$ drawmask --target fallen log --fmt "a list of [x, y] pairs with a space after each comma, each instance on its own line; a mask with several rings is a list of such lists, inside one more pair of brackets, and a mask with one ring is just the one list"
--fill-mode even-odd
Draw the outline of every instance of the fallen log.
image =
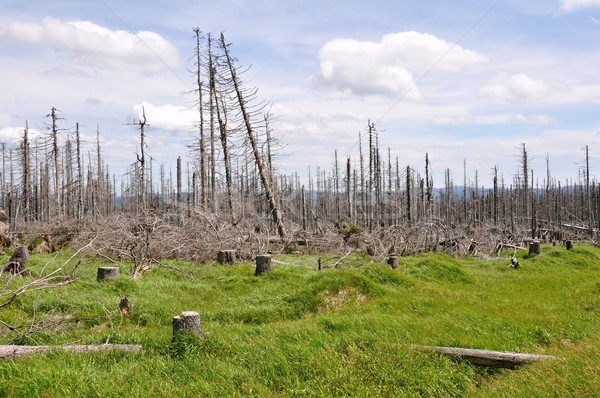
[[120, 351], [137, 352], [141, 351], [142, 347], [141, 345], [131, 344], [104, 344], [100, 345], [63, 345], [53, 346], [49, 345], [31, 346], [9, 345], [0, 345], [0, 359], [12, 359], [19, 358], [41, 352], [47, 352], [57, 350], [76, 352], [93, 352], [117, 350]]
[[456, 357], [463, 359], [473, 364], [488, 367], [514, 369], [520, 366], [543, 360], [555, 360], [559, 358], [553, 356], [510, 352], [475, 349], [470, 349], [454, 347], [426, 346], [417, 345], [414, 347], [425, 350], [431, 350], [447, 356]]

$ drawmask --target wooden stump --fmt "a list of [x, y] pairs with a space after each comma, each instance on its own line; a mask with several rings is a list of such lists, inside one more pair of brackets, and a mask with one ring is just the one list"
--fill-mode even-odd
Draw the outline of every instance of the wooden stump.
[[112, 279], [116, 279], [120, 277], [120, 269], [117, 267], [98, 267], [97, 274], [97, 280], [98, 282], [107, 280]]
[[398, 256], [393, 255], [388, 257], [387, 264], [391, 267], [389, 268], [395, 269], [397, 268], [399, 264], [399, 260]]
[[236, 260], [236, 250], [222, 250], [224, 251], [219, 251], [217, 258], [217, 262], [220, 264], [226, 264], [230, 265], [235, 264]]
[[540, 241], [536, 240], [532, 240], [529, 244], [529, 255], [539, 255], [541, 252], [541, 246]]
[[13, 275], [30, 276], [30, 272], [27, 269], [26, 264], [30, 261], [30, 257], [26, 246], [18, 246], [14, 253], [9, 260], [3, 267], [2, 271], [9, 271]]
[[173, 317], [173, 337], [179, 333], [191, 333], [197, 336], [198, 338], [203, 339], [203, 333], [200, 320], [200, 315], [198, 312], [190, 311], [184, 311], [180, 315]]
[[271, 256], [269, 255], [260, 255], [256, 257], [256, 265], [255, 276], [260, 276], [267, 272], [268, 272], [272, 271], [272, 263]]
[[573, 244], [571, 240], [566, 240], [565, 242], [565, 246], [567, 250], [572, 250], [573, 248]]

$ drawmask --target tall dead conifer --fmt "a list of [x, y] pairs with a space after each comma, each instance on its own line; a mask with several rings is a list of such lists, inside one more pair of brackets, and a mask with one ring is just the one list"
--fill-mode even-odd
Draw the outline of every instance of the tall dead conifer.
[[228, 65], [231, 79], [240, 113], [243, 119], [243, 123], [259, 174], [263, 187], [270, 212], [277, 229], [279, 236], [283, 239], [286, 235], [285, 227], [283, 223], [283, 218], [281, 212], [278, 208], [272, 187], [272, 176], [265, 165], [259, 149], [251, 119], [247, 107], [247, 102], [238, 77], [236, 67], [235, 67], [223, 34], [221, 34], [220, 45]]

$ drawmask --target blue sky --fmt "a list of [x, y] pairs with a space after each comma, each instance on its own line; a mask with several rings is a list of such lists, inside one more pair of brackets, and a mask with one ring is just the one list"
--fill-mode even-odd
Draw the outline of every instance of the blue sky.
[[331, 170], [336, 148], [341, 158], [358, 158], [358, 134], [365, 131], [368, 119], [376, 123], [382, 149], [399, 158], [400, 165], [422, 170], [426, 152], [433, 164], [435, 185], [443, 185], [445, 168], [451, 168], [455, 181], [462, 182], [465, 158], [470, 180], [478, 170], [480, 184], [490, 185], [492, 168], [497, 165], [509, 184], [519, 167], [519, 145], [525, 142], [535, 174], [544, 179], [547, 155], [554, 178], [575, 178], [583, 164], [585, 146], [589, 144], [594, 176], [600, 174], [600, 71], [600, 0], [518, 0], [406, 1], [276, 1], [272, 0], [182, 1], [69, 0], [43, 1], [3, 0], [0, 5], [0, 141], [14, 145], [27, 120], [32, 134], [43, 135], [52, 105], [61, 110], [61, 127], [67, 130], [79, 122], [89, 150], [93, 150], [96, 128], [100, 129], [105, 159], [117, 175], [135, 160], [139, 134], [131, 123], [144, 105], [150, 126], [148, 133], [149, 151], [157, 163], [173, 168], [176, 156], [192, 160], [185, 146], [195, 138], [194, 113], [189, 108], [194, 99], [184, 93], [192, 87], [193, 26], [216, 35], [223, 31], [241, 65], [253, 65], [245, 76], [248, 84], [258, 87], [260, 99], [271, 102], [272, 128], [283, 144], [278, 161], [280, 172], [306, 174], [309, 166]]

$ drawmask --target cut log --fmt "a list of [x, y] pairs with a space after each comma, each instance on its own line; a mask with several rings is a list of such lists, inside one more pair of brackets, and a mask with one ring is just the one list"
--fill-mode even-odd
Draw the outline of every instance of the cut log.
[[14, 359], [41, 352], [47, 352], [56, 350], [76, 352], [92, 352], [116, 350], [120, 351], [135, 352], [141, 351], [142, 347], [141, 345], [129, 344], [103, 344], [101, 345], [66, 345], [52, 346], [48, 345], [34, 346], [4, 345], [0, 345], [0, 359]]
[[417, 345], [415, 347], [421, 349], [434, 351], [447, 356], [456, 357], [463, 359], [475, 365], [488, 367], [514, 369], [520, 366], [543, 360], [555, 360], [559, 358], [553, 356], [510, 352], [460, 348], [456, 347], [424, 346]]
[[196, 335], [201, 339], [203, 339], [203, 333], [201, 325], [200, 316], [199, 312], [189, 311], [184, 311], [180, 315], [173, 317], [173, 337], [179, 333], [191, 333]]
[[231, 265], [235, 264], [236, 260], [236, 250], [224, 250], [219, 252], [217, 256], [217, 262], [220, 264], [226, 264]]
[[255, 276], [260, 276], [267, 272], [273, 271], [272, 270], [272, 260], [270, 255], [260, 255], [256, 257], [256, 263]]
[[387, 263], [392, 269], [397, 269], [399, 264], [399, 260], [398, 256], [389, 256]]
[[98, 267], [97, 274], [97, 280], [98, 282], [107, 280], [111, 279], [115, 279], [120, 277], [120, 269], [117, 267]]

